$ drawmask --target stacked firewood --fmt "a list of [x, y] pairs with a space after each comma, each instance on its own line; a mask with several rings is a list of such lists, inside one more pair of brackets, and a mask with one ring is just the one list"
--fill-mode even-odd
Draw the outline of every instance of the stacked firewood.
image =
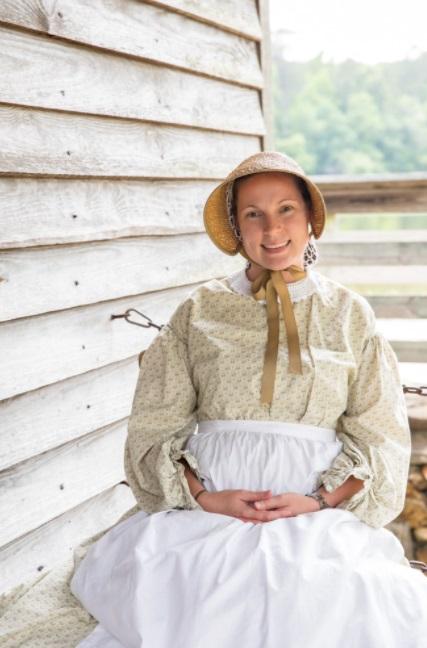
[[427, 397], [410, 394], [406, 396], [410, 424], [412, 436], [412, 454], [404, 509], [397, 519], [390, 526], [391, 530], [396, 532], [405, 548], [407, 558], [427, 562]]
[[414, 558], [427, 563], [427, 435], [426, 438], [426, 454], [423, 464], [411, 466], [404, 510], [401, 515], [410, 528], [412, 537]]

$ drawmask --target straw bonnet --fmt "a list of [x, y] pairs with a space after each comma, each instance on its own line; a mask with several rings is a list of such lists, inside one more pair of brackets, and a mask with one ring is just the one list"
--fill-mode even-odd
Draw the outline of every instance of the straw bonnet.
[[[320, 190], [306, 175], [296, 161], [283, 153], [266, 151], [257, 153], [244, 160], [212, 191], [205, 204], [203, 217], [206, 231], [213, 242], [222, 252], [231, 255], [239, 253], [250, 261], [241, 241], [237, 237], [230, 223], [231, 205], [231, 195], [234, 181], [238, 178], [262, 172], [284, 172], [302, 179], [305, 183], [311, 199], [312, 207], [310, 215], [311, 226], [314, 237], [318, 240], [324, 228], [326, 215], [326, 208]], [[298, 330], [288, 288], [281, 271], [264, 268], [258, 277], [251, 282], [251, 291], [255, 300], [266, 300], [268, 330], [261, 386], [261, 403], [271, 406], [273, 398], [278, 358], [280, 316], [279, 315], [279, 301], [286, 332], [286, 337], [289, 357], [288, 368], [289, 373], [303, 374]], [[295, 282], [306, 276], [306, 271], [295, 264], [286, 268]]]
[[229, 223], [227, 207], [227, 188], [235, 179], [262, 172], [284, 172], [292, 174], [304, 180], [310, 195], [313, 209], [311, 220], [311, 225], [314, 237], [318, 240], [324, 228], [326, 215], [326, 207], [321, 193], [317, 186], [308, 178], [297, 162], [290, 157], [282, 153], [273, 151], [263, 151], [255, 154], [242, 161], [210, 194], [205, 204], [203, 216], [205, 228], [210, 238], [219, 249], [230, 256], [242, 251], [242, 244], [236, 237]]

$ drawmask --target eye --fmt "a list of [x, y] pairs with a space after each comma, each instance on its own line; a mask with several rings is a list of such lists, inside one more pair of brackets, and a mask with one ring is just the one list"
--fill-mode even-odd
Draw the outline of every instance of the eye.
[[246, 216], [250, 218], [253, 216], [257, 216], [258, 214], [259, 213], [255, 211], [251, 211], [246, 213]]
[[281, 209], [280, 211], [284, 213], [285, 213], [289, 212], [293, 210], [293, 207], [290, 205], [284, 205]]

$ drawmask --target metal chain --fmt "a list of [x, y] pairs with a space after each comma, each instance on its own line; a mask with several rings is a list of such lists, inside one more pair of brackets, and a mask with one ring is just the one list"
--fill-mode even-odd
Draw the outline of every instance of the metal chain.
[[412, 568], [420, 569], [421, 571], [426, 573], [427, 575], [427, 565], [425, 562], [417, 560], [409, 560], [409, 562]]
[[403, 385], [403, 389], [404, 393], [412, 393], [417, 394], [421, 396], [427, 396], [427, 386], [413, 387]]
[[[129, 308], [122, 314], [112, 314], [110, 318], [113, 319], [120, 318], [124, 318], [128, 323], [143, 327], [145, 328], [154, 327], [160, 331], [164, 325], [158, 325], [153, 322], [150, 318], [139, 311], [133, 308]], [[141, 323], [130, 319], [130, 313], [132, 312], [136, 313], [146, 320], [149, 323]]]

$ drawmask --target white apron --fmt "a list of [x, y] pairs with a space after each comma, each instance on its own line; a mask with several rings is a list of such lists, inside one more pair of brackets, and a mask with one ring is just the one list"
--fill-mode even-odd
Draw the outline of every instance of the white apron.
[[[71, 591], [100, 624], [95, 629], [77, 648], [272, 648], [380, 648], [427, 648], [427, 579], [422, 573], [408, 566], [401, 543], [387, 528], [373, 529], [350, 512], [336, 507], [259, 524], [198, 510], [169, 510], [149, 515], [141, 511], [111, 529], [91, 547], [71, 579]], [[336, 439], [335, 430], [276, 421], [220, 420], [199, 422], [198, 433], [190, 436], [185, 447], [197, 458], [205, 488], [210, 491], [229, 489], [272, 490], [273, 495], [285, 492], [311, 493], [319, 484], [319, 476], [340, 452], [343, 444]]]

